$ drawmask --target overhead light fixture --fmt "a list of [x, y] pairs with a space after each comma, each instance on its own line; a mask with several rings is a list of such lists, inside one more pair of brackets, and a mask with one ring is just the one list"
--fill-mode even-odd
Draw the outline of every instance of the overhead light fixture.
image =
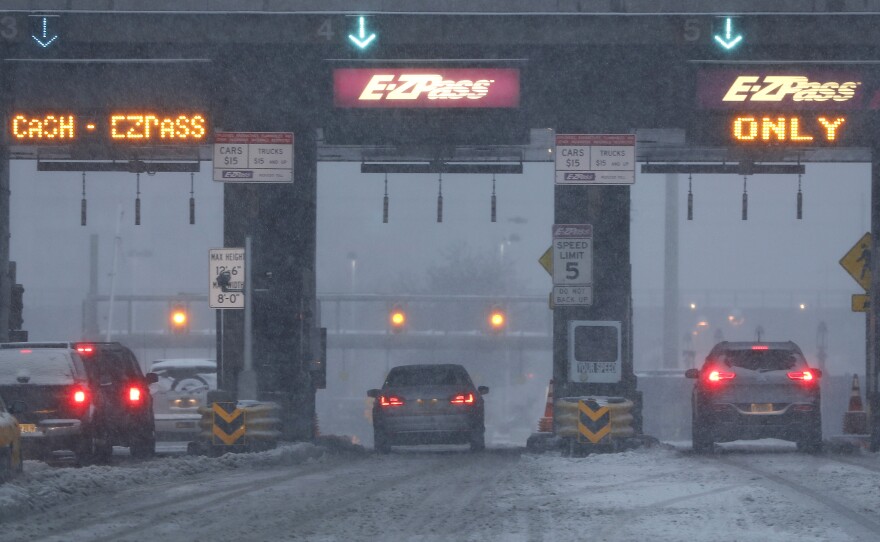
[[141, 208], [140, 191], [140, 173], [136, 173], [136, 190], [135, 213], [135, 225], [140, 225], [140, 212]]
[[440, 173], [438, 179], [438, 188], [437, 211], [437, 222], [442, 223], [443, 206], [442, 185], [442, 173]]
[[81, 211], [81, 226], [86, 226], [87, 222], [87, 212], [86, 189], [86, 174], [83, 170], [82, 175], [82, 188]]
[[693, 220], [693, 205], [692, 182], [692, 176], [693, 175], [689, 174], [688, 181], [689, 181], [689, 185], [687, 203], [687, 220]]
[[801, 174], [798, 174], [798, 190], [796, 200], [796, 216], [797, 220], [802, 220], [803, 208], [803, 198], [802, 191]]
[[492, 183], [491, 206], [491, 222], [495, 223], [497, 218], [496, 213], [496, 182], [495, 175], [493, 172]]
[[384, 182], [384, 188], [383, 211], [383, 223], [388, 223], [389, 213], [389, 206], [388, 183], [388, 176], [386, 172]]
[[190, 225], [195, 225], [195, 211], [194, 188], [194, 173], [191, 172], [191, 186], [189, 204], [189, 221]]

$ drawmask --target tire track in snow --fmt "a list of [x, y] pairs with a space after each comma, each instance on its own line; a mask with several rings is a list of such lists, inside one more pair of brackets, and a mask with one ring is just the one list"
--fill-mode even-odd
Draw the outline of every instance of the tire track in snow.
[[846, 504], [843, 500], [836, 499], [827, 495], [826, 490], [815, 490], [802, 483], [755, 466], [754, 462], [746, 463], [728, 456], [719, 456], [713, 460], [744, 470], [757, 475], [766, 479], [773, 483], [801, 496], [806, 497], [832, 511], [838, 515], [840, 519], [848, 520], [862, 529], [854, 529], [842, 521], [844, 531], [857, 530], [861, 532], [849, 532], [858, 540], [872, 541], [877, 540], [877, 533], [880, 533], [880, 518], [870, 516], [858, 510], [855, 505]]

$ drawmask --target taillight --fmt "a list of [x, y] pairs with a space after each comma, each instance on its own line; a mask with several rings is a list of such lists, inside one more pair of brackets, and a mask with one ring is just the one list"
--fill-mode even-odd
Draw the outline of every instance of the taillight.
[[473, 393], [469, 393], [465, 394], [458, 394], [450, 398], [450, 403], [455, 404], [472, 404], [476, 401]]
[[84, 406], [88, 403], [89, 399], [88, 393], [83, 388], [77, 388], [72, 391], [71, 397], [71, 401], [74, 407], [80, 407]]
[[135, 386], [131, 386], [129, 390], [128, 398], [131, 403], [140, 403], [142, 399], [142, 393], [140, 388]]
[[769, 346], [767, 345], [754, 345], [750, 348], [753, 350], [769, 350]]
[[788, 372], [787, 377], [793, 380], [797, 380], [807, 382], [811, 382], [815, 381], [816, 377], [811, 371], [807, 370], [802, 371]]
[[89, 354], [93, 353], [94, 349], [93, 345], [84, 344], [76, 345], [76, 349], [78, 353], [83, 354]]
[[379, 401], [381, 406], [385, 407], [392, 406], [400, 406], [404, 404], [403, 398], [396, 396], [383, 396], [385, 395], [379, 397]]
[[714, 370], [709, 372], [707, 377], [708, 381], [713, 382], [717, 382], [721, 381], [735, 378], [735, 373], [723, 371]]

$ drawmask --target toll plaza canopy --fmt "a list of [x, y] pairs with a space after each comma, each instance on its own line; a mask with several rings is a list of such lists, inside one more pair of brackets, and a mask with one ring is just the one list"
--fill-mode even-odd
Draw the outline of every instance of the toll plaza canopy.
[[[266, 368], [258, 383], [266, 398], [288, 403], [296, 418], [289, 430], [302, 433], [312, 420], [314, 381], [307, 368], [318, 349], [314, 271], [317, 160], [365, 159], [372, 153], [426, 161], [425, 171], [448, 171], [463, 147], [479, 166], [498, 161], [500, 147], [521, 163], [534, 148], [535, 129], [564, 134], [637, 134], [636, 154], [640, 162], [702, 162], [735, 166], [740, 175], [757, 172], [761, 164], [820, 161], [877, 161], [877, 114], [880, 102], [880, 0], [728, 1], [526, 1], [264, 1], [5, 0], [0, 17], [0, 100], [5, 114], [2, 157], [38, 159], [38, 169], [71, 170], [124, 167], [132, 173], [197, 169], [221, 133], [292, 133], [293, 181], [254, 188], [230, 183], [225, 192], [225, 247], [237, 247], [254, 231], [255, 288], [274, 292], [255, 308], [255, 343]], [[598, 205], [582, 205], [584, 186], [556, 188], [556, 223], [590, 224], [596, 288], [589, 307], [556, 309], [554, 375], [565, 377], [567, 321], [622, 321], [623, 387], [635, 389], [631, 360], [628, 187], [590, 186]], [[233, 382], [241, 366], [239, 333], [224, 334], [221, 386]], [[0, 167], [0, 214], [8, 217], [8, 167]], [[868, 392], [877, 407], [876, 347], [871, 346]], [[877, 345], [876, 309], [872, 309], [871, 345]], [[6, 267], [9, 246], [0, 244], [0, 270]], [[225, 325], [240, 328], [243, 321], [233, 312]], [[872, 307], [878, 307], [880, 284], [872, 285]], [[0, 296], [8, 292], [8, 279], [0, 272]], [[880, 216], [873, 221], [874, 240], [880, 238]]]

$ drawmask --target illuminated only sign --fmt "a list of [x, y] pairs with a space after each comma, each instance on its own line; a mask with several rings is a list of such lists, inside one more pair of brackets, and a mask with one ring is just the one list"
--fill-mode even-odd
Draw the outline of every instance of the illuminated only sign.
[[814, 117], [783, 115], [760, 115], [745, 114], [731, 116], [730, 133], [733, 142], [750, 142], [812, 144], [834, 143], [839, 140], [846, 124], [847, 117], [836, 115], [819, 115]]
[[696, 97], [698, 108], [708, 111], [701, 115], [704, 120], [693, 137], [697, 140], [747, 145], [828, 146], [859, 144], [870, 136], [865, 113], [880, 109], [880, 84], [876, 77], [853, 70], [774, 68], [756, 68], [729, 69], [704, 69], [697, 73]]
[[519, 108], [520, 96], [519, 69], [510, 68], [403, 69], [398, 68], [342, 68], [334, 70], [334, 105], [341, 108]]
[[13, 113], [8, 124], [8, 139], [12, 144], [74, 143], [85, 140], [95, 140], [125, 143], [156, 144], [204, 143], [208, 136], [208, 125], [206, 115], [197, 113], [184, 113], [164, 114], [140, 111], [121, 111], [102, 116], [83, 116], [70, 113]]

